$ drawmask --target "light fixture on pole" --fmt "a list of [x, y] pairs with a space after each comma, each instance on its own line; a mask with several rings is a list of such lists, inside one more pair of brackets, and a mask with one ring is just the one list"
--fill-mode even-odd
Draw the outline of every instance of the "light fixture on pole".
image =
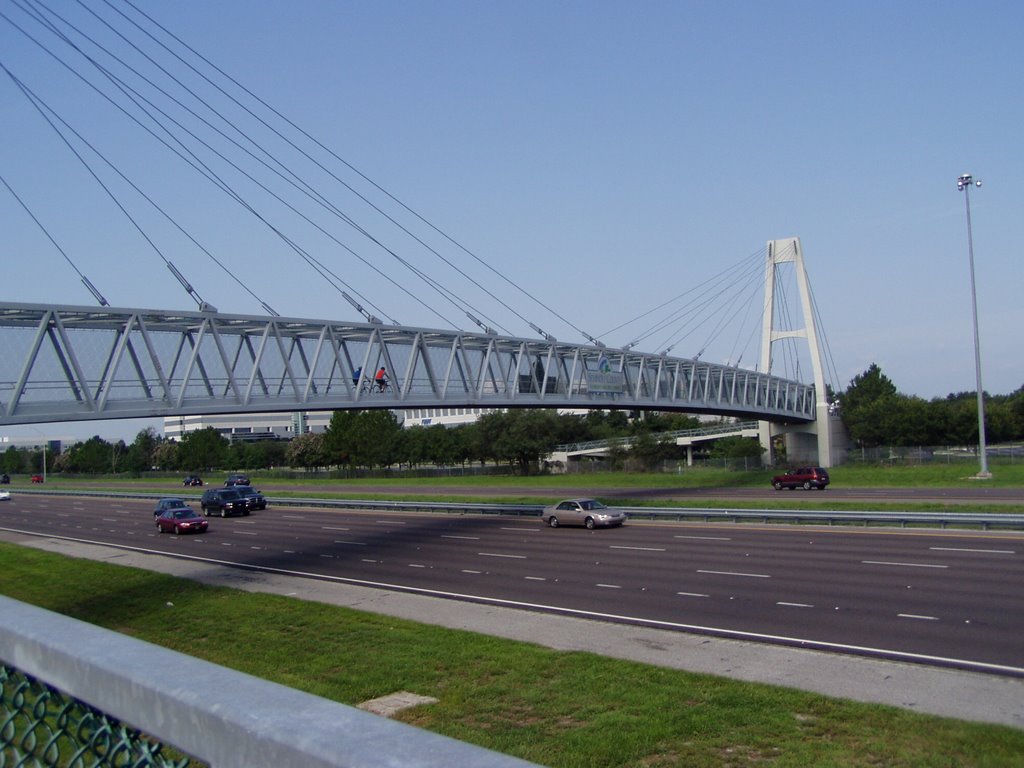
[[985, 429], [984, 400], [982, 380], [975, 277], [971, 215], [969, 197], [969, 191], [972, 185], [978, 187], [982, 185], [981, 180], [974, 180], [971, 174], [965, 173], [957, 178], [957, 188], [965, 194], [970, 274], [976, 376], [978, 421], [979, 427], [979, 438], [980, 470], [976, 478], [981, 479], [991, 479], [991, 474], [988, 468]]

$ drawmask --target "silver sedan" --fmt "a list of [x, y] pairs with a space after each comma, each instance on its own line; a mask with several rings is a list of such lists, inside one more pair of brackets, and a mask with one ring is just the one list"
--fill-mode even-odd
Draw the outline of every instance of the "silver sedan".
[[593, 498], [577, 498], [562, 501], [543, 510], [542, 517], [544, 523], [553, 528], [563, 525], [581, 525], [587, 528], [619, 526], [625, 522], [627, 516], [624, 511], [608, 507]]

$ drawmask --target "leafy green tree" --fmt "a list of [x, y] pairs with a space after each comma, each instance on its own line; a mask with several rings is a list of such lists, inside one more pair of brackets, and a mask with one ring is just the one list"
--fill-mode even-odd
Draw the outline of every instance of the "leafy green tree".
[[128, 448], [122, 464], [124, 469], [136, 473], [146, 471], [155, 465], [153, 455], [156, 447], [161, 441], [154, 428], [148, 427], [138, 433], [133, 442]]
[[285, 457], [286, 463], [290, 466], [296, 466], [311, 469], [329, 465], [327, 452], [325, 446], [325, 434], [309, 432], [295, 437], [289, 442]]
[[24, 453], [14, 446], [9, 446], [0, 459], [0, 468], [4, 473], [11, 474], [23, 471], [24, 461]]
[[328, 464], [343, 466], [355, 466], [350, 446], [351, 442], [351, 435], [355, 427], [357, 412], [350, 410], [337, 410], [333, 414], [327, 429], [324, 434], [324, 446], [328, 460]]
[[368, 467], [380, 466], [385, 467], [394, 464], [398, 459], [397, 450], [401, 426], [391, 411], [379, 409], [360, 411], [348, 433], [348, 446], [353, 461], [357, 466]]
[[164, 440], [154, 447], [152, 454], [152, 462], [155, 467], [167, 471], [179, 468], [178, 459], [178, 443], [170, 440]]
[[190, 432], [183, 436], [178, 449], [178, 461], [179, 467], [194, 471], [207, 470], [222, 467], [228, 454], [228, 442], [214, 427], [208, 427], [203, 429]]
[[846, 391], [839, 396], [843, 412], [856, 409], [864, 405], [875, 402], [886, 397], [897, 395], [897, 389], [891, 380], [883, 374], [878, 364], [872, 363], [865, 372], [854, 377]]
[[85, 441], [75, 444], [63, 452], [64, 457], [60, 464], [62, 471], [74, 472], [88, 474], [98, 474], [112, 471], [113, 467], [116, 448], [98, 436], [94, 436]]
[[651, 470], [664, 461], [674, 458], [677, 453], [676, 446], [673, 440], [669, 438], [660, 438], [643, 428], [637, 432], [633, 438], [629, 450], [629, 455], [638, 460], [644, 469]]
[[861, 446], [873, 447], [891, 443], [890, 437], [892, 433], [890, 419], [899, 397], [895, 386], [881, 371], [877, 364], [873, 363], [864, 373], [854, 377], [846, 391], [839, 397], [841, 405], [841, 417], [852, 439]]
[[737, 436], [731, 436], [715, 440], [710, 449], [709, 454], [712, 458], [760, 458], [765, 450], [757, 439]]
[[557, 444], [558, 426], [556, 413], [550, 410], [524, 409], [499, 413], [487, 414], [478, 421], [482, 442], [489, 445], [495, 459], [499, 461], [507, 461], [522, 474], [529, 474], [531, 466], [536, 465], [542, 456], [547, 455]]

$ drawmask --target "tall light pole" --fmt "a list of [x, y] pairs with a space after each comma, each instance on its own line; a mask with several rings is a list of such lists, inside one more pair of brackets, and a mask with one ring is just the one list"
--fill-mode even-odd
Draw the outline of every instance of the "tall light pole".
[[980, 470], [976, 477], [980, 479], [988, 479], [992, 476], [988, 469], [984, 411], [984, 401], [982, 380], [976, 292], [971, 215], [969, 197], [969, 191], [972, 185], [979, 187], [983, 184], [980, 180], [974, 180], [971, 174], [966, 173], [959, 176], [957, 180], [957, 188], [965, 194], [970, 273], [975, 358], [979, 436]]

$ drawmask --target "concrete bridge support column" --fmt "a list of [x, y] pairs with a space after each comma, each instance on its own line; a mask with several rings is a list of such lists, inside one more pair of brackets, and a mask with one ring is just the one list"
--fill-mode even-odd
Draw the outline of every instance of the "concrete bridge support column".
[[[802, 338], [807, 342], [815, 388], [816, 421], [802, 428], [796, 427], [785, 431], [810, 433], [817, 436], [817, 464], [824, 467], [833, 466], [833, 421], [829, 406], [817, 329], [808, 279], [799, 238], [767, 241], [767, 253], [760, 370], [771, 373], [773, 359], [772, 352], [774, 342], [792, 338]], [[793, 264], [799, 294], [804, 327], [791, 329], [776, 327], [775, 290], [779, 264]], [[774, 464], [771, 447], [771, 423], [762, 422], [759, 431], [762, 446], [766, 448], [765, 461], [770, 465]]]

